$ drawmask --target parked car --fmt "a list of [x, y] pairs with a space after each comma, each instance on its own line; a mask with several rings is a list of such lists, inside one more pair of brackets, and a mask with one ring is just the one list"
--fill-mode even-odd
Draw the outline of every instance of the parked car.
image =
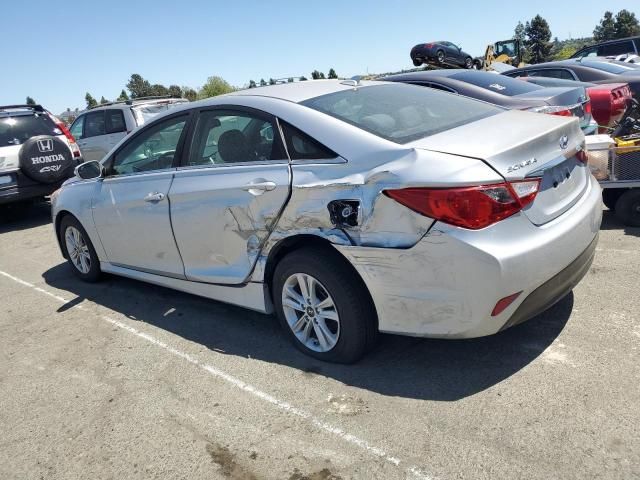
[[469, 69], [474, 68], [474, 64], [473, 57], [469, 54], [463, 51], [459, 46], [447, 41], [434, 42], [416, 45], [411, 49], [410, 56], [414, 66], [419, 66], [423, 64], [428, 64], [440, 66], [444, 66], [463, 67]]
[[40, 105], [8, 105], [0, 107], [0, 204], [15, 202], [47, 196], [57, 189], [64, 180], [73, 176], [73, 170], [81, 161], [80, 153], [74, 138], [63, 123]]
[[581, 128], [585, 134], [590, 134], [597, 130], [597, 125], [591, 116], [591, 107], [585, 87], [581, 86], [546, 88], [488, 72], [454, 69], [456, 70], [437, 70], [405, 73], [385, 77], [381, 80], [407, 83], [434, 88], [466, 96], [512, 109], [526, 110], [564, 116], [575, 116], [579, 118]]
[[606, 41], [585, 47], [579, 50], [571, 56], [571, 58], [600, 57], [615, 57], [624, 54], [640, 54], [640, 36], [630, 37]]
[[591, 103], [592, 116], [601, 127], [602, 134], [606, 132], [622, 119], [626, 109], [629, 105], [632, 97], [630, 87], [625, 83], [595, 84], [594, 83], [560, 79], [548, 77], [529, 76], [527, 77], [519, 77], [519, 79], [538, 85], [545, 87], [563, 87], [580, 86], [585, 87]]
[[523, 67], [503, 72], [500, 74], [512, 77], [538, 76], [581, 81], [598, 84], [609, 83], [627, 83], [635, 99], [640, 101], [640, 70], [636, 65], [601, 61], [581, 60], [563, 60], [565, 61], [550, 62]]
[[186, 99], [163, 97], [143, 97], [132, 100], [103, 104], [87, 111], [78, 116], [69, 129], [77, 141], [85, 161], [102, 159], [107, 152], [123, 138], [137, 127], [142, 125], [158, 114], [176, 106], [186, 103]]
[[352, 363], [373, 345], [378, 331], [428, 337], [467, 338], [493, 334], [538, 314], [567, 294], [587, 272], [595, 250], [602, 212], [599, 186], [585, 165], [584, 138], [577, 119], [510, 110], [437, 90], [399, 83], [328, 80], [292, 83], [245, 90], [178, 107], [154, 119], [123, 140], [102, 161], [83, 164], [52, 200], [55, 233], [73, 272], [83, 280], [96, 281], [102, 272], [109, 272], [265, 312], [276, 312], [288, 337], [302, 351], [321, 360]]

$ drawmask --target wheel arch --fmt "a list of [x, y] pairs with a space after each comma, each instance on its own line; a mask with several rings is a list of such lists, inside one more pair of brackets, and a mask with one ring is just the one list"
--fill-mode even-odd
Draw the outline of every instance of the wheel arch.
[[63, 257], [67, 259], [66, 250], [62, 245], [62, 239], [60, 235], [60, 228], [62, 220], [67, 216], [71, 216], [77, 219], [70, 211], [66, 210], [60, 210], [56, 215], [54, 222], [54, 227], [55, 233], [59, 248]]

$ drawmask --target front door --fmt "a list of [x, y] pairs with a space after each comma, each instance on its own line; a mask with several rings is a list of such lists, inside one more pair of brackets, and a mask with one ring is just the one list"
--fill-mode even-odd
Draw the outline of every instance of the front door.
[[90, 112], [84, 116], [84, 126], [82, 136], [77, 140], [82, 156], [85, 161], [90, 161], [94, 160], [99, 161], [108, 153], [105, 143], [106, 130], [105, 127], [105, 113], [103, 109], [95, 112]]
[[181, 114], [149, 126], [140, 132], [116, 152], [107, 164], [107, 175], [93, 200], [93, 215], [95, 224], [109, 261], [117, 265], [162, 275], [184, 278], [184, 268], [173, 235], [170, 218], [168, 196], [185, 136], [188, 114]]
[[176, 173], [169, 194], [172, 223], [177, 244], [184, 263], [186, 277], [191, 280], [214, 283], [231, 284], [242, 284], [250, 275], [263, 245], [275, 224], [289, 196], [290, 186], [290, 174], [288, 162], [275, 121], [271, 116], [251, 109], [237, 109], [232, 110], [213, 109], [200, 111], [186, 160]]

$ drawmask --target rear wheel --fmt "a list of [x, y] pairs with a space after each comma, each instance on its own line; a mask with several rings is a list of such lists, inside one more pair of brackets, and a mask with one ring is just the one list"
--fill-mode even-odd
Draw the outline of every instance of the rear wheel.
[[62, 247], [74, 274], [83, 280], [89, 282], [94, 282], [98, 280], [101, 274], [98, 257], [92, 244], [86, 232], [78, 220], [70, 215], [66, 215], [62, 220], [60, 226], [60, 235]]
[[277, 315], [286, 334], [296, 347], [304, 353], [324, 361], [340, 363], [354, 363], [375, 343], [377, 333], [376, 314], [370, 297], [362, 281], [351, 267], [333, 251], [327, 248], [304, 248], [295, 251], [284, 257], [277, 266], [274, 274], [272, 293]]
[[625, 189], [603, 189], [602, 193], [602, 197], [604, 205], [611, 211], [615, 210], [616, 203], [620, 196], [624, 193]]
[[439, 64], [443, 64], [445, 60], [445, 55], [443, 50], [438, 50], [436, 56], [437, 54], [437, 60]]
[[465, 60], [465, 67], [466, 69], [470, 69], [474, 68], [474, 63], [472, 58], [471, 57], [467, 57]]
[[415, 58], [417, 59], [413, 59], [413, 65], [417, 67], [419, 67], [423, 63], [421, 59]]
[[618, 219], [626, 225], [636, 227], [640, 227], [640, 189], [632, 189], [634, 190], [629, 190], [622, 194], [618, 199], [615, 206], [615, 214]]

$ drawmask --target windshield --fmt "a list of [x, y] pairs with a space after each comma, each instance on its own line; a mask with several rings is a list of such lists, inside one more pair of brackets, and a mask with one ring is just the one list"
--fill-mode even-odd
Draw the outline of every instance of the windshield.
[[23, 143], [33, 136], [44, 135], [61, 135], [62, 133], [53, 122], [45, 114], [30, 114], [26, 115], [20, 115], [4, 117], [0, 117], [0, 147], [8, 145], [19, 145]]
[[500, 75], [486, 72], [474, 71], [464, 71], [450, 76], [450, 78], [472, 84], [485, 89], [494, 91], [503, 95], [510, 96], [518, 95], [540, 90], [542, 87]]
[[621, 74], [626, 73], [630, 71], [635, 70], [634, 67], [624, 66], [607, 62], [584, 62], [583, 60], [582, 65], [615, 74]]
[[174, 102], [153, 103], [138, 105], [132, 107], [131, 109], [135, 118], [137, 126], [145, 124], [152, 118], [175, 107], [186, 103], [186, 101], [172, 101]]
[[501, 108], [464, 97], [432, 89], [411, 85], [396, 83], [363, 87], [337, 92], [306, 100], [302, 104], [351, 124], [385, 139], [398, 143], [403, 144], [482, 119], [503, 112]]

